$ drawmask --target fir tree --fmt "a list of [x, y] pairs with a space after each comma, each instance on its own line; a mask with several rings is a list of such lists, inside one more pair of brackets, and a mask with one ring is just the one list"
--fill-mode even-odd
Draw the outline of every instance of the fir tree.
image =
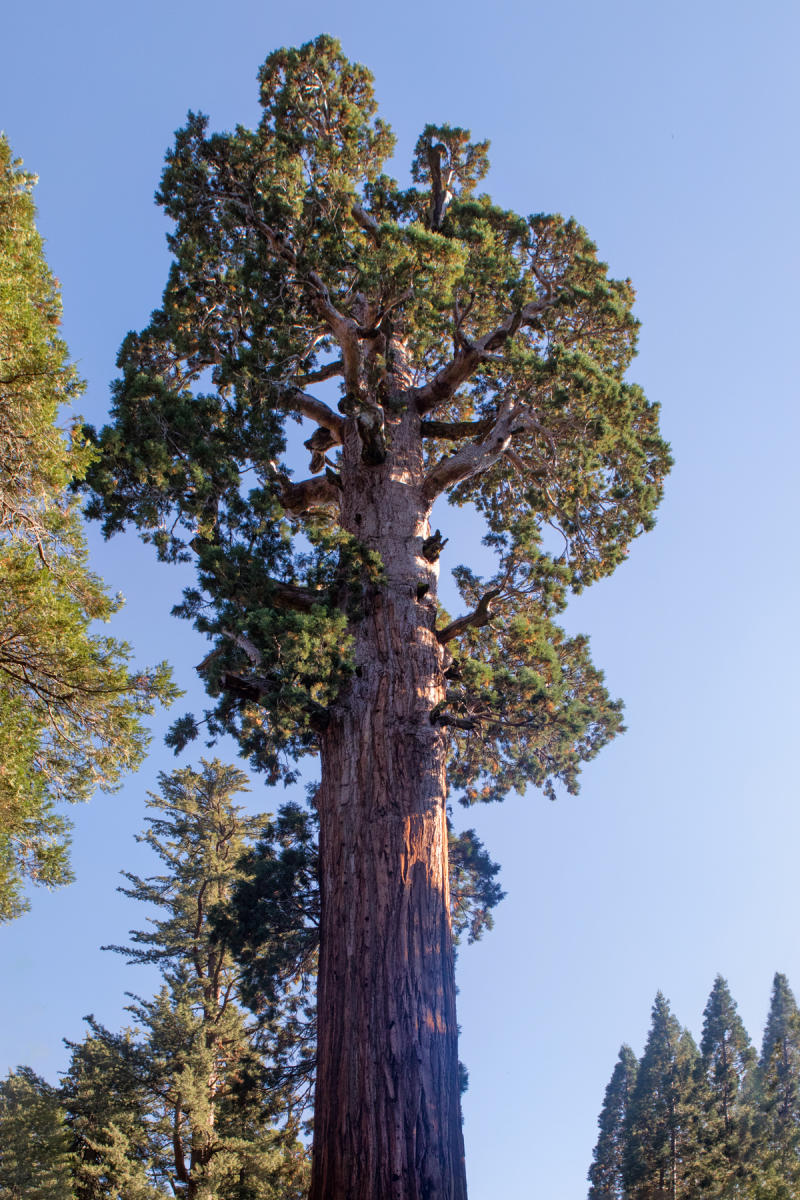
[[252, 1023], [240, 1004], [238, 972], [224, 941], [212, 935], [208, 914], [215, 905], [224, 905], [237, 875], [236, 863], [246, 844], [265, 823], [264, 816], [245, 816], [231, 797], [246, 787], [247, 778], [235, 768], [205, 761], [200, 772], [185, 769], [160, 778], [162, 794], [150, 800], [156, 810], [144, 839], [165, 864], [165, 873], [144, 879], [128, 873], [125, 893], [156, 908], [158, 913], [146, 929], [133, 931], [131, 947], [113, 947], [135, 962], [157, 964], [165, 982], [153, 999], [136, 998], [130, 1009], [136, 1021], [135, 1030], [114, 1034], [92, 1021], [90, 1038], [75, 1048], [65, 1096], [80, 1163], [81, 1199], [120, 1194], [142, 1200], [176, 1193], [193, 1200], [222, 1196], [229, 1200], [299, 1200], [307, 1187], [305, 1153], [295, 1140], [296, 1125], [287, 1124], [288, 1095], [264, 1087], [264, 1057], [269, 1045], [256, 1047]]
[[21, 1067], [0, 1083], [0, 1200], [73, 1200], [70, 1170], [69, 1140], [57, 1091], [27, 1067]]
[[629, 1107], [628, 1132], [623, 1167], [625, 1194], [631, 1200], [690, 1200], [689, 1169], [692, 1159], [692, 1139], [697, 1123], [693, 1080], [698, 1058], [697, 1048], [690, 1034], [679, 1025], [663, 995], [658, 992], [652, 1012], [652, 1022]]
[[148, 1126], [152, 1103], [146, 1084], [150, 1068], [138, 1051], [131, 1030], [113, 1039], [90, 1017], [87, 1036], [80, 1043], [67, 1043], [71, 1050], [70, 1062], [61, 1080], [60, 1094], [71, 1144], [73, 1187], [76, 1200], [115, 1200], [124, 1196], [126, 1200], [161, 1200], [162, 1193], [153, 1187], [148, 1169], [149, 1161]]
[[0, 729], [4, 756], [0, 772], [0, 922], [15, 916], [28, 907], [21, 890], [26, 881], [52, 886], [70, 880], [68, 821], [53, 808], [58, 802], [84, 800], [97, 788], [113, 789], [122, 771], [138, 765], [148, 743], [140, 718], [152, 710], [154, 699], [173, 697], [163, 665], [153, 672], [130, 672], [127, 647], [89, 630], [95, 620], [107, 621], [119, 607], [87, 567], [85, 541], [67, 486], [85, 472], [91, 453], [77, 441], [71, 440], [57, 426], [60, 406], [72, 402], [83, 388], [58, 333], [61, 310], [58, 286], [45, 261], [31, 194], [35, 179], [13, 159], [7, 140], [0, 136]]
[[753, 1073], [755, 1054], [725, 980], [717, 976], [705, 1009], [697, 1081], [699, 1101], [697, 1143], [691, 1171], [698, 1195], [713, 1197], [719, 1200], [746, 1194], [748, 1169], [753, 1132]]
[[[634, 537], [651, 526], [669, 459], [653, 406], [625, 376], [637, 341], [631, 283], [611, 280], [583, 228], [558, 216], [519, 217], [476, 192], [488, 168], [487, 144], [452, 126], [425, 126], [415, 149], [410, 188], [383, 173], [394, 139], [376, 111], [369, 72], [347, 61], [332, 37], [270, 55], [260, 73], [263, 118], [256, 129], [210, 136], [205, 118], [192, 113], [169, 155], [158, 198], [175, 224], [169, 243], [175, 257], [161, 307], [146, 330], [123, 343], [111, 426], [95, 437], [103, 456], [92, 472], [93, 510], [109, 533], [133, 522], [167, 559], [196, 558], [198, 575], [180, 610], [215, 643], [199, 668], [215, 704], [202, 718], [211, 733], [231, 731], [255, 766], [273, 778], [294, 776], [300, 755], [321, 754], [319, 1003], [312, 1200], [341, 1196], [465, 1197], [446, 822], [447, 784], [468, 803], [534, 785], [575, 789], [581, 765], [621, 728], [620, 706], [607, 695], [583, 637], [568, 638], [553, 620], [570, 593], [613, 571]], [[454, 572], [468, 611], [452, 621], [437, 606], [439, 559], [447, 540], [429, 521], [439, 496], [474, 505], [496, 559], [485, 580], [471, 561]], [[284, 461], [287, 421], [306, 421], [312, 477], [294, 482]], [[188, 714], [172, 733], [177, 746], [196, 735], [200, 722]], [[339, 404], [332, 408], [317, 390], [328, 380], [339, 381]], [[555, 552], [544, 536], [559, 530]]]
[[598, 1121], [599, 1134], [592, 1165], [588, 1174], [590, 1185], [588, 1200], [625, 1200], [624, 1163], [628, 1126], [628, 1114], [638, 1069], [636, 1057], [628, 1045], [623, 1045], [619, 1051], [618, 1060], [606, 1089], [603, 1105]]
[[793, 1200], [800, 1192], [800, 1015], [795, 999], [784, 975], [775, 973], [770, 1006], [764, 1034], [759, 1065], [759, 1109], [756, 1128], [757, 1138], [753, 1159], [753, 1168], [757, 1183], [755, 1194], [759, 1200]]

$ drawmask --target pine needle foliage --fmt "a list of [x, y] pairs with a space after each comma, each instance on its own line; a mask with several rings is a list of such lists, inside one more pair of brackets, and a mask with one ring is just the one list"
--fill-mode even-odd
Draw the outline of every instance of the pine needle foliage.
[[599, 1116], [600, 1133], [589, 1174], [588, 1200], [608, 1197], [617, 1200], [794, 1200], [800, 1193], [800, 1021], [797, 1005], [785, 975], [776, 973], [760, 1056], [758, 1061], [725, 980], [718, 975], [705, 1008], [699, 1052], [687, 1031], [682, 1030], [661, 992], [656, 998], [646, 1048], [638, 1064], [627, 1046], [622, 1049]]
[[136, 963], [156, 964], [164, 982], [152, 999], [135, 998], [129, 1009], [136, 1023], [132, 1029], [115, 1034], [91, 1019], [88, 1038], [76, 1045], [65, 1085], [68, 1117], [74, 1135], [82, 1197], [122, 1196], [148, 1200], [175, 1194], [203, 1200], [224, 1196], [229, 1200], [300, 1200], [307, 1186], [305, 1152], [296, 1139], [297, 1127], [287, 1090], [265, 1085], [271, 1042], [262, 1026], [257, 1044], [254, 1021], [240, 1003], [239, 972], [224, 941], [212, 933], [208, 915], [215, 906], [225, 905], [238, 876], [237, 859], [266, 822], [265, 816], [247, 816], [232, 798], [247, 787], [247, 777], [235, 767], [203, 760], [200, 771], [185, 769], [160, 777], [161, 795], [152, 796], [148, 831], [142, 837], [164, 864], [164, 873], [143, 878], [127, 873], [125, 893], [156, 910], [146, 928], [131, 932], [132, 945], [109, 947]]
[[[474, 617], [447, 632], [452, 659], [445, 702], [434, 715], [450, 742], [449, 785], [466, 802], [497, 799], [529, 784], [575, 790], [581, 765], [621, 728], [620, 704], [609, 697], [583, 637], [568, 638], [553, 620], [570, 595], [616, 569], [636, 535], [650, 528], [671, 458], [658, 430], [658, 410], [626, 376], [638, 336], [631, 282], [611, 279], [585, 229], [557, 215], [518, 216], [477, 190], [488, 168], [488, 146], [457, 126], [425, 126], [411, 162], [412, 186], [403, 186], [383, 171], [395, 139], [377, 112], [369, 71], [347, 60], [334, 38], [322, 36], [301, 47], [271, 53], [259, 74], [263, 116], [257, 128], [211, 134], [207, 117], [191, 112], [169, 153], [157, 199], [174, 224], [168, 243], [174, 256], [161, 306], [144, 332], [129, 334], [121, 347], [110, 426], [86, 432], [101, 454], [89, 470], [90, 509], [109, 535], [132, 523], [165, 560], [194, 559], [198, 578], [176, 610], [214, 642], [199, 671], [215, 704], [200, 717], [187, 713], [172, 729], [176, 748], [205, 731], [233, 733], [253, 765], [273, 779], [294, 777], [299, 756], [317, 751], [317, 734], [352, 673], [351, 643], [367, 590], [380, 586], [382, 565], [344, 518], [349, 477], [341, 475], [343, 439], [357, 437], [362, 463], [379, 468], [392, 454], [393, 430], [412, 407], [424, 416], [417, 434], [426, 503], [439, 494], [475, 507], [497, 565], [486, 579], [468, 562], [454, 573]], [[284, 457], [293, 421], [306, 422], [312, 478], [295, 483]], [[317, 393], [331, 379], [339, 388], [336, 410]], [[425, 551], [435, 560], [445, 539]]]
[[70, 1147], [58, 1090], [50, 1085], [29, 1068], [21, 1066], [0, 1082], [0, 1199], [5, 1200], [73, 1200]]
[[148, 743], [142, 720], [158, 700], [169, 701], [176, 695], [164, 664], [148, 672], [129, 669], [129, 647], [95, 631], [95, 622], [107, 622], [120, 606], [88, 567], [85, 542], [69, 484], [84, 475], [93, 454], [80, 438], [70, 438], [58, 426], [60, 406], [72, 403], [83, 388], [58, 332], [61, 310], [58, 286], [45, 261], [31, 193], [36, 179], [12, 155], [7, 139], [0, 137], [0, 725], [4, 757], [0, 769], [0, 921], [11, 919], [29, 907], [23, 892], [25, 881], [50, 886], [69, 882], [69, 821], [55, 809], [60, 802], [85, 800], [97, 789], [112, 790], [123, 772], [138, 766]]

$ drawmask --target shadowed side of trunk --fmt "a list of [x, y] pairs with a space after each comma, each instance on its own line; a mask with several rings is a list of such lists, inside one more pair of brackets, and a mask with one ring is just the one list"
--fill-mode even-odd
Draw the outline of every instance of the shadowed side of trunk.
[[[443, 739], [430, 714], [442, 697], [442, 651], [434, 632], [436, 568], [421, 555], [422, 542], [429, 532], [428, 509], [419, 491], [419, 422], [407, 415], [393, 432], [390, 460], [367, 470], [345, 446], [344, 501], [346, 522], [383, 559], [384, 580], [365, 589], [359, 618], [353, 625], [356, 673], [334, 709], [322, 746], [322, 782], [319, 795], [322, 920], [318, 1002], [319, 1031], [312, 1200], [466, 1200], [460, 1113], [453, 948], [450, 926]], [[429, 586], [420, 600], [420, 582]]]

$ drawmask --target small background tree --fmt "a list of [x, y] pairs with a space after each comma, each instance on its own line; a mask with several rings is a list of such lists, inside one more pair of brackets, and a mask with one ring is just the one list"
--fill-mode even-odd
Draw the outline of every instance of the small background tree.
[[36, 228], [32, 189], [36, 179], [13, 159], [8, 141], [0, 135], [0, 531], [0, 731], [4, 755], [0, 770], [0, 922], [16, 916], [27, 907], [22, 890], [25, 881], [51, 886], [69, 881], [68, 820], [54, 808], [59, 802], [84, 800], [97, 789], [115, 788], [122, 772], [140, 764], [148, 741], [141, 721], [158, 700], [175, 697], [164, 664], [152, 671], [130, 671], [128, 646], [93, 631], [93, 622], [109, 620], [122, 601], [108, 596], [98, 578], [89, 569], [79, 518], [67, 485], [85, 472], [92, 454], [80, 439], [70, 439], [58, 426], [59, 410], [78, 396], [83, 388], [58, 333], [61, 311], [58, 284], [48, 269]]

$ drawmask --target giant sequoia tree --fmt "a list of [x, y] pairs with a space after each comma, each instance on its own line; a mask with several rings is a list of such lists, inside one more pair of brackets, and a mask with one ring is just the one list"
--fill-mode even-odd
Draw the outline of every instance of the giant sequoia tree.
[[[132, 522], [166, 559], [196, 558], [197, 582], [179, 607], [214, 644], [199, 669], [215, 705], [201, 718], [210, 734], [229, 730], [268, 779], [293, 778], [299, 757], [319, 752], [321, 942], [318, 993], [319, 1015], [312, 1198], [459, 1198], [466, 1195], [460, 1118], [445, 805], [448, 788], [468, 803], [534, 785], [575, 789], [580, 768], [620, 727], [619, 705], [609, 699], [583, 638], [568, 638], [553, 621], [568, 595], [615, 569], [634, 536], [650, 527], [669, 459], [653, 406], [624, 376], [635, 350], [631, 284], [610, 279], [585, 231], [571, 219], [509, 212], [475, 191], [487, 168], [487, 146], [457, 127], [428, 125], [417, 142], [408, 188], [382, 173], [394, 139], [376, 113], [369, 73], [344, 59], [335, 40], [323, 38], [270, 55], [260, 73], [263, 116], [257, 129], [211, 136], [205, 118], [191, 113], [168, 158], [158, 198], [173, 222], [173, 261], [162, 304], [145, 331], [127, 337], [120, 354], [112, 424], [96, 436], [103, 456], [92, 473], [92, 510], [110, 533]], [[447, 551], [466, 611], [451, 620], [436, 601], [443, 536], [430, 525], [433, 504], [440, 497], [473, 506], [492, 556], [482, 578], [472, 542]], [[299, 422], [311, 460], [309, 479], [293, 480], [285, 462], [292, 422]], [[201, 721], [187, 714], [173, 730], [176, 746], [196, 734]]]

